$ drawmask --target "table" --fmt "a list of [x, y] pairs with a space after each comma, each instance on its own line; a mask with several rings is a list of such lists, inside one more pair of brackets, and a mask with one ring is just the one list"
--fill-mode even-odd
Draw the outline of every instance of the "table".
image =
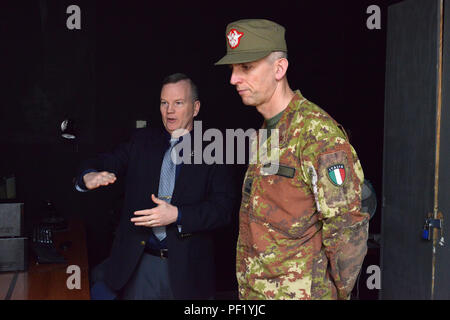
[[[86, 232], [83, 222], [79, 220], [70, 220], [66, 231], [54, 232], [53, 235], [55, 245], [59, 252], [61, 252], [68, 262], [64, 264], [37, 264], [36, 260], [31, 249], [30, 253], [28, 270], [21, 272], [4, 272], [0, 273], [0, 299], [23, 300], [90, 300], [89, 287], [89, 274], [86, 241]], [[67, 268], [73, 264], [79, 267], [81, 289], [69, 289], [67, 285], [68, 279], [73, 273], [67, 273]], [[61, 250], [60, 245], [68, 240], [72, 244], [65, 250]]]

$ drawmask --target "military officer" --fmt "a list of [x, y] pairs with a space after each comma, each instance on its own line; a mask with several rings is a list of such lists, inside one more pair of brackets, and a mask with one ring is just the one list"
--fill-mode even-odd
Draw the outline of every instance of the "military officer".
[[[240, 209], [239, 236], [237, 246], [237, 276], [240, 299], [349, 299], [366, 253], [369, 215], [361, 211], [361, 190], [364, 177], [359, 160], [342, 127], [322, 109], [305, 98], [299, 90], [291, 90], [286, 75], [288, 67], [287, 50], [284, 27], [271, 21], [259, 19], [247, 19], [230, 23], [226, 28], [226, 38], [227, 54], [215, 65], [229, 65], [232, 69], [230, 82], [236, 89], [245, 105], [254, 106], [265, 119], [262, 129], [270, 129], [269, 136], [258, 150], [270, 150], [273, 145], [274, 151], [249, 166], [244, 179], [242, 200]], [[268, 172], [268, 167], [276, 169]]]

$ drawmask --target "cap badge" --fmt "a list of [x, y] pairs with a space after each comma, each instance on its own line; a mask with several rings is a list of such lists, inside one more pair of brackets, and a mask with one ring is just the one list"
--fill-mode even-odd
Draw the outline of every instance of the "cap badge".
[[245, 34], [238, 31], [235, 29], [231, 29], [227, 36], [228, 40], [228, 42], [231, 48], [234, 49], [239, 46], [241, 37]]

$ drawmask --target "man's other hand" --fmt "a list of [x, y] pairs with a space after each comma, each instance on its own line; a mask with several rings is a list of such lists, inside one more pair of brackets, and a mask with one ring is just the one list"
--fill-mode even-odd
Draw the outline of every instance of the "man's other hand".
[[151, 197], [153, 201], [157, 205], [155, 208], [137, 211], [134, 212], [135, 216], [140, 216], [131, 219], [131, 221], [137, 226], [155, 227], [160, 226], [166, 226], [177, 221], [178, 215], [178, 208], [156, 197], [152, 193]]

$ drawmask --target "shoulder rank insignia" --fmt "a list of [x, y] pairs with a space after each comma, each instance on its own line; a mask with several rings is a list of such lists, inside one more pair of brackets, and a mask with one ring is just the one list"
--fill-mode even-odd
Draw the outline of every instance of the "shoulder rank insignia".
[[339, 187], [343, 185], [345, 181], [346, 173], [345, 168], [343, 164], [337, 164], [332, 166], [328, 167], [328, 177], [330, 180], [334, 185]]

